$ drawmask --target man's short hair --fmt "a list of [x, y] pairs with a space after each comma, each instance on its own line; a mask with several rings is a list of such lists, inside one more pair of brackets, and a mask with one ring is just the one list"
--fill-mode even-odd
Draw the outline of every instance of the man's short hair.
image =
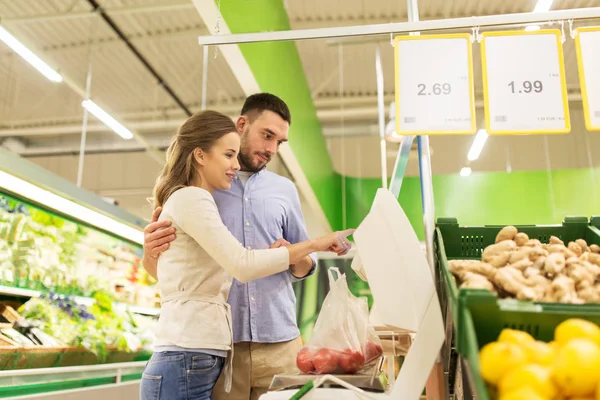
[[270, 111], [277, 114], [291, 125], [291, 113], [286, 103], [278, 97], [269, 93], [258, 93], [247, 97], [241, 111], [241, 115], [245, 115], [249, 117], [251, 121], [260, 115], [263, 111]]

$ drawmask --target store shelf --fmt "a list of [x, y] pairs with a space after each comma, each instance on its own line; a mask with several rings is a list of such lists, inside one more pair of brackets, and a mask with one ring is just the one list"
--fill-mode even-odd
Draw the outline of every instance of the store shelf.
[[[32, 297], [39, 297], [44, 292], [36, 290], [6, 286], [0, 285], [0, 294], [14, 296], [31, 298]], [[146, 307], [131, 305], [126, 303], [114, 302], [113, 305], [121, 309], [129, 309], [132, 313], [154, 316], [158, 316], [160, 312], [159, 308]], [[92, 298], [77, 296], [72, 297], [79, 303], [88, 306], [92, 305], [94, 301]]]
[[0, 371], [0, 397], [14, 397], [22, 395], [45, 394], [60, 391], [64, 394], [71, 392], [78, 392], [84, 388], [97, 387], [107, 387], [120, 385], [126, 382], [139, 381], [147, 361], [134, 362], [67, 367]]

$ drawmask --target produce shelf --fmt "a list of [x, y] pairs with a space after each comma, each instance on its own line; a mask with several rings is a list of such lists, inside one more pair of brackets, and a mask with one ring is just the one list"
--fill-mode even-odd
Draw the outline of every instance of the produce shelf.
[[[42, 291], [0, 285], [0, 293], [5, 295], [30, 298], [33, 297], [40, 297], [43, 293]], [[158, 316], [160, 313], [160, 308], [146, 307], [131, 305], [126, 303], [114, 302], [113, 305], [122, 309], [129, 309], [131, 312], [151, 316]], [[88, 306], [92, 305], [94, 303], [94, 299], [86, 297], [72, 296], [78, 303]]]
[[97, 386], [113, 386], [132, 381], [139, 380], [146, 365], [145, 361], [120, 363], [83, 366], [4, 371], [0, 371], [0, 397], [5, 398], [59, 391], [67, 393], [75, 390]]
[[[526, 331], [543, 340], [550, 340], [554, 327], [567, 316], [584, 318], [600, 324], [600, 305], [596, 304], [575, 305], [571, 304], [535, 302], [498, 298], [497, 294], [482, 289], [458, 289], [453, 276], [448, 267], [448, 259], [480, 259], [483, 249], [494, 242], [497, 234], [504, 225], [471, 227], [461, 227], [455, 218], [442, 218], [437, 221], [435, 237], [435, 251], [438, 277], [443, 285], [441, 300], [443, 309], [447, 308], [449, 315], [445, 316], [447, 322], [449, 317], [453, 322], [457, 352], [462, 356], [466, 356], [469, 340], [463, 332], [467, 331], [463, 310], [468, 309], [472, 318], [475, 331], [480, 339], [485, 343], [494, 340], [502, 328], [507, 327]], [[519, 231], [527, 234], [531, 238], [536, 238], [546, 243], [552, 235], [562, 239], [565, 243], [579, 239], [584, 239], [590, 244], [600, 244], [600, 230], [594, 226], [584, 217], [567, 217], [561, 225], [524, 225], [516, 226]], [[600, 219], [595, 217], [591, 220], [600, 223]]]

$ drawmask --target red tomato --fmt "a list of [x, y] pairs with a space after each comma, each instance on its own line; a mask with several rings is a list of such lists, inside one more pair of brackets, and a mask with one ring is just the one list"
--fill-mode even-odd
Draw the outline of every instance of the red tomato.
[[343, 371], [348, 374], [352, 374], [357, 372], [363, 367], [365, 363], [365, 359], [362, 352], [352, 349], [346, 349], [340, 356], [339, 364]]
[[315, 367], [313, 363], [313, 358], [314, 354], [309, 349], [305, 347], [300, 350], [297, 355], [297, 361], [296, 359], [297, 366], [299, 370], [305, 373], [310, 373], [315, 371]]
[[313, 357], [313, 361], [315, 369], [318, 374], [325, 374], [332, 373], [338, 368], [339, 362], [339, 356], [337, 351], [325, 348], [322, 348], [315, 353]]
[[383, 353], [381, 345], [378, 344], [370, 340], [368, 340], [366, 346], [365, 353], [365, 357], [367, 361], [370, 361], [375, 358], [380, 356]]

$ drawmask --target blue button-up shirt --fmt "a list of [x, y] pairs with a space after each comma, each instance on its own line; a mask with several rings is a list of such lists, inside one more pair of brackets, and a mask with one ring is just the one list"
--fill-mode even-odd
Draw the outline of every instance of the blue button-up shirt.
[[[264, 169], [251, 175], [245, 185], [237, 176], [228, 191], [215, 191], [214, 197], [223, 222], [237, 239], [248, 249], [267, 249], [275, 240], [283, 238], [292, 244], [309, 239], [308, 237], [296, 187], [290, 180]], [[233, 279], [228, 301], [232, 308], [233, 338], [235, 343], [244, 342], [275, 343], [292, 340], [300, 335], [296, 322], [296, 300], [292, 285], [297, 279], [288, 270], [277, 274], [245, 283]], [[313, 266], [309, 274], [315, 273], [316, 255], [311, 255]]]

